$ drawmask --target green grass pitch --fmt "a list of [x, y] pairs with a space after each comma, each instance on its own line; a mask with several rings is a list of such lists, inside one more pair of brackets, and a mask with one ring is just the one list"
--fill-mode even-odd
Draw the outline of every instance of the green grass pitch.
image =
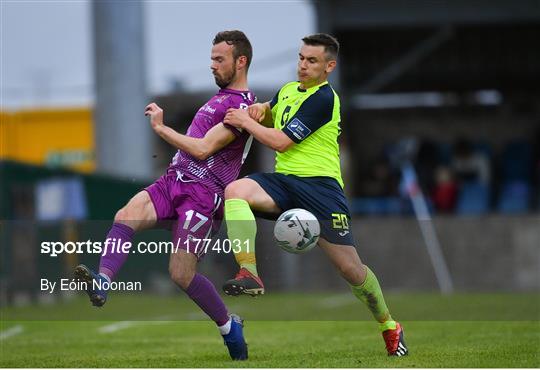
[[245, 318], [245, 334], [249, 347], [249, 361], [232, 362], [214, 325], [202, 316], [195, 305], [184, 297], [120, 296], [112, 296], [104, 309], [93, 309], [82, 295], [67, 302], [48, 305], [1, 309], [0, 346], [0, 367], [203, 367], [207, 368], [234, 367], [266, 368], [321, 367], [540, 367], [540, 298], [533, 294], [464, 294], [444, 297], [434, 294], [402, 294], [388, 294], [387, 302], [404, 327], [410, 355], [404, 358], [389, 358], [385, 355], [384, 344], [375, 324], [364, 307], [346, 294], [273, 294], [255, 299], [247, 297], [227, 298], [227, 305]]

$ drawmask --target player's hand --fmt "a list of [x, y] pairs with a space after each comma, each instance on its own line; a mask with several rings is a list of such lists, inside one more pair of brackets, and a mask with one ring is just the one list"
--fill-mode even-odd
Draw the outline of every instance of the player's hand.
[[150, 103], [150, 104], [146, 106], [144, 114], [150, 117], [150, 121], [151, 125], [154, 130], [158, 129], [162, 126], [164, 126], [163, 119], [163, 110], [155, 103]]
[[246, 109], [239, 109], [229, 108], [224, 118], [223, 123], [239, 128], [244, 128], [247, 123], [251, 121], [250, 115]]
[[265, 106], [260, 103], [256, 103], [251, 105], [247, 108], [250, 117], [260, 123], [264, 120], [266, 112]]

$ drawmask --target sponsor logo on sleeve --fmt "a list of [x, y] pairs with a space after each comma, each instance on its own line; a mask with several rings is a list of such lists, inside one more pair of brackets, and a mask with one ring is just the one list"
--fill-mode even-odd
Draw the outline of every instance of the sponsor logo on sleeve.
[[295, 118], [290, 122], [288, 123], [286, 127], [297, 139], [302, 140], [306, 138], [311, 132], [312, 131], [297, 118]]

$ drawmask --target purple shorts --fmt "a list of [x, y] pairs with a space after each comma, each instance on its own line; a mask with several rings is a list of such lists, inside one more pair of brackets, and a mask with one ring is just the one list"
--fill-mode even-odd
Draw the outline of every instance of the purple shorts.
[[196, 255], [199, 259], [205, 254], [204, 239], [210, 239], [214, 233], [219, 230], [223, 216], [223, 201], [219, 195], [211, 191], [197, 180], [173, 171], [169, 171], [145, 189], [149, 195], [156, 211], [158, 221], [173, 220], [172, 232], [174, 245]]

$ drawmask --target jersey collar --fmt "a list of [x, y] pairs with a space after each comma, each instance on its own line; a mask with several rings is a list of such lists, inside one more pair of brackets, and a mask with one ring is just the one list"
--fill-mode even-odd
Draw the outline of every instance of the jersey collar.
[[[328, 84], [328, 80], [325, 80], [325, 81], [318, 85], [316, 85], [307, 89], [302, 89], [301, 90], [300, 85], [297, 86], [297, 91], [304, 93], [305, 92], [314, 90], [320, 88], [320, 87], [325, 85]], [[299, 80], [298, 83], [298, 84], [300, 84]]]
[[238, 90], [226, 88], [221, 88], [218, 92], [218, 93], [225, 94], [235, 94], [239, 95], [248, 93], [252, 93], [251, 92], [250, 90]]

